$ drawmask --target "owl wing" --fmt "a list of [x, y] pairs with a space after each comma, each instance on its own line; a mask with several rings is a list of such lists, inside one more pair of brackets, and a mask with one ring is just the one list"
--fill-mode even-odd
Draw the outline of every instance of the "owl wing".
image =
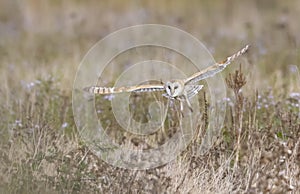
[[191, 98], [197, 94], [203, 87], [203, 85], [186, 85], [185, 88], [186, 93], [188, 98]]
[[243, 54], [249, 49], [249, 45], [246, 45], [245, 47], [236, 53], [231, 56], [227, 57], [227, 59], [220, 63], [217, 63], [201, 71], [194, 74], [190, 77], [184, 80], [185, 84], [190, 84], [195, 83], [201, 80], [211, 77], [225, 69], [227, 65], [228, 65], [238, 57]]
[[84, 88], [83, 90], [90, 93], [97, 94], [112, 94], [124, 92], [149, 92], [160, 91], [164, 91], [165, 89], [163, 84], [149, 84], [145, 85], [132, 86], [124, 87], [107, 87], [93, 86]]

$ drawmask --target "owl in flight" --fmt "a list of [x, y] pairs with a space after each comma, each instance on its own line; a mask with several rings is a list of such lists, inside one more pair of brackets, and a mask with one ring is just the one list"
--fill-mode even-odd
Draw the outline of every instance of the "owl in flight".
[[163, 97], [164, 96], [170, 99], [175, 99], [180, 101], [181, 112], [183, 110], [183, 101], [187, 101], [186, 102], [190, 110], [193, 111], [189, 99], [194, 96], [202, 89], [203, 85], [197, 85], [198, 81], [211, 77], [225, 69], [227, 65], [228, 65], [234, 60], [241, 55], [245, 53], [249, 49], [249, 45], [246, 45], [245, 47], [233, 55], [228, 57], [223, 61], [219, 63], [216, 63], [203, 70], [196, 73], [185, 79], [176, 79], [168, 81], [164, 83], [154, 84], [150, 84], [134, 86], [116, 87], [107, 87], [93, 86], [84, 88], [84, 91], [95, 94], [112, 94], [124, 92], [145, 92], [164, 91]]

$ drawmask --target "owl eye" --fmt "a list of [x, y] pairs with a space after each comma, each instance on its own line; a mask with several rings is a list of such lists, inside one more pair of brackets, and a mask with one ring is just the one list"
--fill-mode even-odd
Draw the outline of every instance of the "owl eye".
[[167, 87], [170, 91], [171, 89], [170, 85], [169, 84]]
[[178, 88], [177, 84], [175, 87], [174, 85], [174, 89], [178, 89]]

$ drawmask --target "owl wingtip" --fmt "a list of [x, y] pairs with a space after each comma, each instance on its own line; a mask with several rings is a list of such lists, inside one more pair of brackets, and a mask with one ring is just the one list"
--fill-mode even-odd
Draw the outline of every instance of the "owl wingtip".
[[250, 50], [248, 49], [252, 46], [249, 44], [248, 43], [245, 47], [246, 52], [248, 50]]

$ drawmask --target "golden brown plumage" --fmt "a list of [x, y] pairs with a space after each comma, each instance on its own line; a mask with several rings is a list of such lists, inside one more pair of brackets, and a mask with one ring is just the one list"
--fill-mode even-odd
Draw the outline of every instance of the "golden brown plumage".
[[176, 99], [181, 101], [185, 100], [192, 112], [192, 108], [189, 99], [198, 93], [202, 89], [203, 85], [197, 85], [196, 83], [201, 80], [211, 77], [225, 69], [227, 65], [228, 65], [238, 57], [245, 53], [249, 49], [249, 45], [246, 45], [245, 47], [236, 53], [231, 56], [227, 57], [224, 61], [215, 64], [203, 70], [198, 72], [187, 78], [182, 80], [174, 80], [168, 81], [164, 83], [158, 84], [153, 84], [132, 86], [122, 87], [105, 87], [93, 86], [84, 88], [84, 90], [90, 93], [97, 94], [111, 94], [125, 92], [146, 92], [163, 91], [167, 92], [163, 95], [172, 99]]

